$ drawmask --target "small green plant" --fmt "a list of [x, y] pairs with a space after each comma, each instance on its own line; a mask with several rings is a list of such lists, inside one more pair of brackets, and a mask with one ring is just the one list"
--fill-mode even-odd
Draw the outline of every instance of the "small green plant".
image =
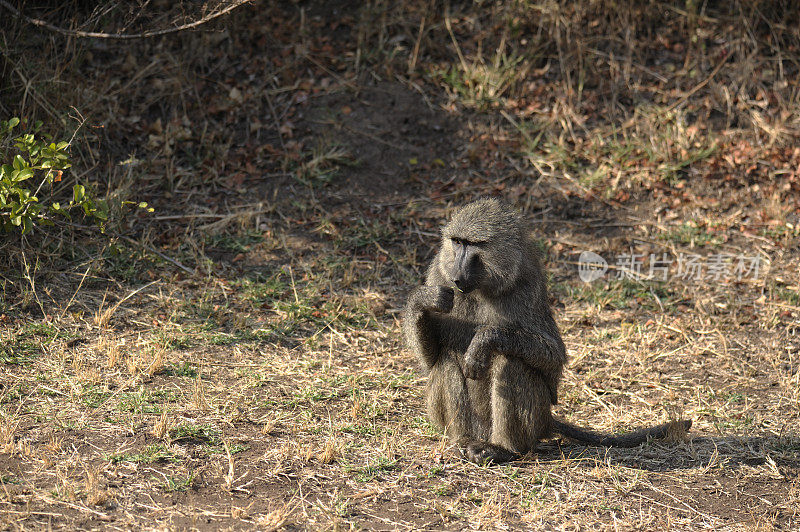
[[194, 482], [196, 476], [196, 472], [192, 472], [186, 477], [167, 477], [163, 486], [164, 490], [167, 492], [172, 492], [185, 491], [191, 488]]
[[346, 149], [334, 143], [321, 142], [306, 156], [304, 161], [299, 164], [295, 172], [296, 179], [307, 186], [313, 187], [317, 185], [323, 185], [331, 182], [338, 173], [343, 165], [353, 166], [357, 163]]
[[[19, 118], [14, 117], [7, 121], [0, 122], [0, 224], [7, 233], [19, 229], [22, 234], [27, 234], [37, 225], [54, 225], [52, 217], [57, 215], [70, 218], [72, 212], [81, 212], [87, 217], [101, 224], [107, 221], [109, 213], [108, 201], [96, 197], [82, 185], [76, 182], [72, 186], [71, 200], [65, 205], [55, 199], [65, 192], [64, 171], [72, 166], [67, 150], [70, 144], [64, 141], [54, 142], [47, 135], [40, 133], [43, 124], [39, 120], [25, 133], [14, 136], [14, 129], [21, 123]], [[138, 206], [152, 211], [143, 201]]]
[[397, 465], [397, 460], [381, 457], [362, 467], [352, 469], [358, 482], [367, 482], [372, 481], [380, 477], [382, 472], [392, 471], [396, 469]]
[[185, 424], [173, 429], [169, 432], [172, 442], [178, 442], [198, 444], [216, 444], [220, 442], [220, 434], [218, 430], [211, 426], [205, 425]]
[[7, 364], [23, 365], [31, 362], [37, 357], [42, 354], [45, 349], [57, 340], [69, 340], [72, 336], [50, 324], [44, 323], [30, 323], [21, 328], [0, 332], [0, 363]]
[[671, 241], [680, 244], [693, 244], [702, 247], [709, 245], [713, 247], [719, 246], [723, 241], [722, 236], [716, 235], [701, 227], [694, 221], [687, 221], [664, 232], [658, 235], [659, 240]]
[[444, 85], [447, 87], [467, 105], [475, 107], [481, 110], [487, 109], [500, 100], [503, 95], [521, 79], [523, 79], [529, 68], [529, 63], [525, 61], [525, 57], [512, 52], [511, 54], [497, 53], [490, 62], [479, 56], [470, 63], [463, 60], [459, 66], [452, 66], [448, 69], [436, 72]]
[[[35, 224], [52, 225], [49, 215], [58, 214], [69, 217], [68, 211], [80, 207], [87, 216], [93, 216], [101, 221], [107, 218], [107, 210], [102, 203], [98, 204], [87, 195], [84, 187], [76, 183], [73, 187], [72, 201], [64, 207], [58, 202], [52, 201], [48, 204], [39, 200], [39, 195], [47, 184], [52, 198], [53, 186], [62, 181], [63, 171], [71, 167], [71, 162], [66, 151], [69, 144], [63, 141], [56, 143], [47, 141], [39, 132], [43, 124], [37, 121], [30, 132], [12, 138], [14, 128], [20, 124], [20, 120], [15, 117], [7, 121], [0, 122], [0, 134], [3, 140], [0, 149], [0, 221], [7, 233], [19, 228], [23, 234], [30, 232]], [[38, 177], [38, 184], [34, 190], [28, 186], [29, 181]]]
[[113, 463], [129, 462], [132, 463], [142, 463], [146, 464], [160, 462], [178, 462], [179, 460], [177, 456], [163, 445], [159, 443], [150, 445], [142, 449], [138, 452], [132, 451], [110, 455], [109, 460]]

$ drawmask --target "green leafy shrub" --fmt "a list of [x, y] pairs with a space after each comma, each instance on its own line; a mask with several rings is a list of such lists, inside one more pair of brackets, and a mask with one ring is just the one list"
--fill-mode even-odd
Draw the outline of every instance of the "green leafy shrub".
[[69, 142], [51, 142], [49, 138], [39, 133], [43, 124], [37, 121], [29, 132], [14, 136], [13, 129], [21, 123], [17, 117], [0, 122], [0, 224], [7, 233], [19, 229], [24, 235], [38, 225], [53, 225], [52, 217], [56, 216], [71, 217], [71, 213], [77, 211], [101, 224], [108, 219], [108, 206], [105, 200], [96, 198], [77, 182], [72, 187], [72, 194], [68, 204], [64, 205], [54, 199], [67, 191], [63, 180], [64, 171], [72, 166], [67, 151]]

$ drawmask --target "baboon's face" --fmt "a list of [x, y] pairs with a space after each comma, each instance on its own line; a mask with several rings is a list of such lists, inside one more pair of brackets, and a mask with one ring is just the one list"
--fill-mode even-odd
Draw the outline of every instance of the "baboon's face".
[[440, 265], [442, 272], [455, 289], [461, 292], [466, 293], [480, 287], [485, 278], [486, 270], [482, 258], [482, 250], [486, 243], [471, 241], [456, 237], [448, 237], [444, 239]]
[[496, 297], [513, 286], [520, 274], [523, 258], [523, 227], [520, 219], [514, 210], [493, 199], [486, 199], [471, 203], [459, 210], [442, 230], [442, 243], [438, 256], [438, 267], [441, 274], [452, 287], [463, 292], [478, 290], [488, 297]]

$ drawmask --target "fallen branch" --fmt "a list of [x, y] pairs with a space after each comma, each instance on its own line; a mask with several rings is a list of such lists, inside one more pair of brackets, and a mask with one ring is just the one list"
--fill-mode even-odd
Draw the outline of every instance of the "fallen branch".
[[22, 13], [5, 0], [0, 0], [0, 5], [8, 10], [18, 17], [33, 25], [47, 29], [68, 36], [83, 38], [97, 38], [123, 40], [127, 40], [140, 39], [165, 35], [197, 27], [223, 15], [243, 5], [251, 2], [253, 0], [238, 0], [220, 11], [211, 13], [200, 19], [194, 22], [171, 28], [151, 31], [135, 34], [121, 34], [97, 32], [89, 32], [85, 31], [68, 29], [53, 25], [43, 20], [29, 17]]
[[[195, 270], [184, 265], [153, 247], [138, 241], [128, 236], [112, 231], [107, 230], [101, 234], [109, 235], [118, 238], [122, 239], [134, 245], [139, 246], [157, 255], [164, 260], [176, 266], [190, 274], [196, 273]], [[98, 228], [74, 223], [63, 220], [51, 220], [56, 224], [60, 224], [79, 229], [90, 230], [95, 230]]]

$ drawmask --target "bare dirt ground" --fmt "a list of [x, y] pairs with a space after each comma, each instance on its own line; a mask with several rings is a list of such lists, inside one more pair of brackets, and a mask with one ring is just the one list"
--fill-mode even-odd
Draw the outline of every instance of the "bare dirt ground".
[[[686, 12], [689, 3], [630, 3], [614, 8], [588, 2], [467, 4], [448, 8], [429, 2], [376, 2], [256, 3], [196, 31], [143, 42], [86, 41], [45, 34], [40, 41], [6, 40], [11, 90], [22, 90], [21, 75], [35, 80], [21, 106], [3, 100], [3, 112], [42, 114], [71, 106], [87, 120], [73, 144], [74, 170], [103, 194], [151, 202], [155, 213], [132, 212], [107, 231], [85, 230], [0, 240], [5, 263], [0, 316], [0, 524], [4, 529], [513, 530], [796, 530], [800, 525], [800, 216], [800, 40], [797, 9], [744, 1]], [[484, 195], [499, 195], [523, 211], [542, 247], [553, 307], [570, 354], [556, 415], [606, 431], [620, 431], [681, 416], [695, 420], [686, 440], [650, 443], [634, 449], [590, 448], [553, 438], [519, 463], [482, 467], [462, 461], [424, 417], [422, 396], [425, 376], [400, 342], [399, 313], [409, 289], [421, 281], [441, 224], [454, 207]], [[53, 53], [62, 85], [30, 76], [26, 45]], [[582, 251], [595, 251], [611, 264], [603, 279], [581, 282], [576, 264]]]

